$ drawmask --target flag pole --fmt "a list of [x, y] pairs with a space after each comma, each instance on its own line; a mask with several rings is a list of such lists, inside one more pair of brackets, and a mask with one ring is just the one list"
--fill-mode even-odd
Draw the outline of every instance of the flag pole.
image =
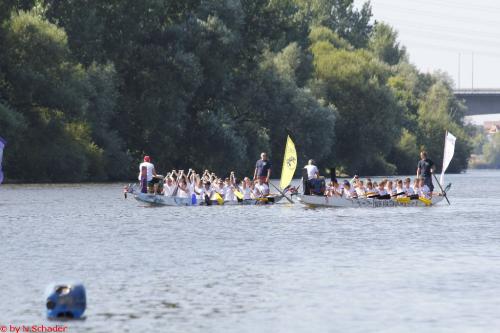
[[[446, 193], [442, 187], [441, 183], [437, 178], [435, 174], [433, 172], [433, 175], [440, 189], [448, 204], [450, 205], [450, 202], [448, 198], [447, 197]], [[448, 135], [448, 131], [446, 129], [445, 133], [444, 150], [446, 149], [446, 140]], [[443, 152], [443, 157], [442, 172], [444, 169], [444, 164], [445, 160], [444, 151]]]

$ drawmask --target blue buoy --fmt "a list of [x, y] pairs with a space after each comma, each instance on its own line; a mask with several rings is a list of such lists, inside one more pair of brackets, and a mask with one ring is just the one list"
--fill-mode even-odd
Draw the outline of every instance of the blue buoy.
[[81, 284], [55, 284], [48, 287], [48, 295], [46, 299], [47, 317], [49, 319], [81, 319], [86, 308], [86, 294], [84, 286]]

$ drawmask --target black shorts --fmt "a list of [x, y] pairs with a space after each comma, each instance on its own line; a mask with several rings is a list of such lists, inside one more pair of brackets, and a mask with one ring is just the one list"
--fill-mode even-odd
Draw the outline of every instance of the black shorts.
[[157, 183], [159, 183], [160, 179], [161, 178], [153, 177], [151, 181], [148, 181], [148, 186], [151, 186]]
[[434, 190], [434, 186], [432, 182], [432, 177], [430, 176], [424, 178], [424, 184], [428, 186], [431, 192]]

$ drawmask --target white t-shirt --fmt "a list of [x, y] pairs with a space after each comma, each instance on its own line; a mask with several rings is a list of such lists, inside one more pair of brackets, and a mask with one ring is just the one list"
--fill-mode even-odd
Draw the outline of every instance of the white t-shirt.
[[[196, 196], [197, 200], [204, 200], [204, 188], [202, 187], [194, 186], [194, 189], [193, 189]], [[200, 194], [197, 194], [198, 193]]]
[[344, 188], [343, 191], [343, 197], [346, 198], [352, 198], [356, 197], [355, 190], [352, 188], [346, 189], [348, 188]]
[[246, 200], [251, 199], [251, 191], [250, 187], [246, 186], [248, 187], [242, 188], [241, 186], [240, 191], [243, 195], [243, 200]]
[[355, 190], [358, 196], [364, 196], [366, 192], [364, 187], [357, 187]]
[[138, 180], [141, 180], [141, 175], [143, 166], [144, 167], [146, 167], [147, 171], [147, 181], [151, 181], [153, 177], [153, 172], [154, 166], [152, 163], [148, 162], [142, 162], [139, 166], [139, 173]]
[[378, 194], [381, 196], [386, 195], [388, 194], [386, 190], [384, 189], [377, 189]]
[[190, 198], [191, 196], [191, 192], [189, 184], [188, 187], [187, 185], [184, 191], [180, 186], [178, 189], [177, 193], [177, 197], [182, 198]]
[[305, 168], [307, 169], [308, 179], [309, 180], [315, 178], [315, 175], [320, 172], [319, 171], [318, 168], [314, 165], [306, 165]]
[[395, 189], [394, 187], [389, 189], [387, 186], [386, 189], [385, 187], [387, 193], [391, 195], [393, 195], [397, 193], [396, 191], [396, 187]]
[[227, 201], [232, 201], [236, 200], [236, 197], [232, 189], [232, 186], [225, 186], [224, 189], [224, 200]]
[[257, 195], [268, 195], [269, 193], [269, 188], [267, 184], [263, 183], [264, 184], [257, 184], [256, 183], [255, 188]]
[[166, 182], [164, 185], [164, 195], [167, 196], [173, 196], [173, 194], [176, 188], [176, 185], [173, 183], [170, 185], [169, 186]]
[[421, 188], [420, 186], [419, 195], [420, 196], [428, 199], [432, 198], [430, 196], [430, 190], [428, 186], [424, 184]]
[[414, 195], [414, 193], [415, 193], [413, 188], [410, 186], [408, 187], [404, 187], [403, 190], [406, 194], [406, 195], [411, 196], [409, 195]]
[[201, 200], [205, 200], [205, 196], [208, 196], [209, 200], [211, 200], [214, 194], [214, 192], [212, 187], [211, 185], [208, 189], [204, 186], [200, 195], [201, 195]]

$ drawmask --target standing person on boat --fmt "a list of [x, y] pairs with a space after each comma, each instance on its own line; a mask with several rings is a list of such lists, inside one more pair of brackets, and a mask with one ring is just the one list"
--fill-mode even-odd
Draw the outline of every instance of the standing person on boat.
[[429, 159], [426, 152], [422, 151], [420, 154], [421, 160], [418, 162], [416, 174], [417, 179], [418, 179], [423, 176], [424, 180], [424, 184], [427, 185], [430, 190], [430, 194], [432, 197], [432, 192], [434, 188], [432, 180], [432, 173], [434, 172], [435, 166], [433, 161]]
[[[138, 179], [141, 183], [142, 192], [144, 193], [148, 192], [144, 190], [146, 186], [153, 189], [155, 191], [152, 193], [156, 193], [157, 183], [160, 179], [154, 177], [157, 176], [154, 165], [151, 162], [150, 156], [145, 155], [143, 161], [139, 166], [139, 174]], [[145, 181], [147, 183], [145, 187], [142, 183]]]
[[312, 159], [311, 158], [308, 162], [308, 163], [309, 164], [304, 167], [307, 171], [308, 179], [306, 180], [316, 179], [314, 178], [319, 178], [319, 170], [315, 164], [315, 161]]
[[[313, 184], [311, 184], [315, 181], [313, 180], [319, 178], [319, 170], [315, 164], [315, 162], [313, 159], [309, 159], [308, 164], [303, 168], [306, 170], [307, 174], [307, 178], [304, 183], [305, 189], [305, 193], [310, 194], [311, 190], [312, 187], [313, 189]], [[305, 173], [304, 176], [302, 177], [305, 177]]]
[[256, 165], [254, 173], [254, 178], [252, 179], [257, 180], [262, 179], [266, 184], [269, 183], [270, 178], [272, 169], [272, 164], [270, 160], [268, 158], [267, 153], [263, 152], [261, 154], [261, 159], [256, 162]]

